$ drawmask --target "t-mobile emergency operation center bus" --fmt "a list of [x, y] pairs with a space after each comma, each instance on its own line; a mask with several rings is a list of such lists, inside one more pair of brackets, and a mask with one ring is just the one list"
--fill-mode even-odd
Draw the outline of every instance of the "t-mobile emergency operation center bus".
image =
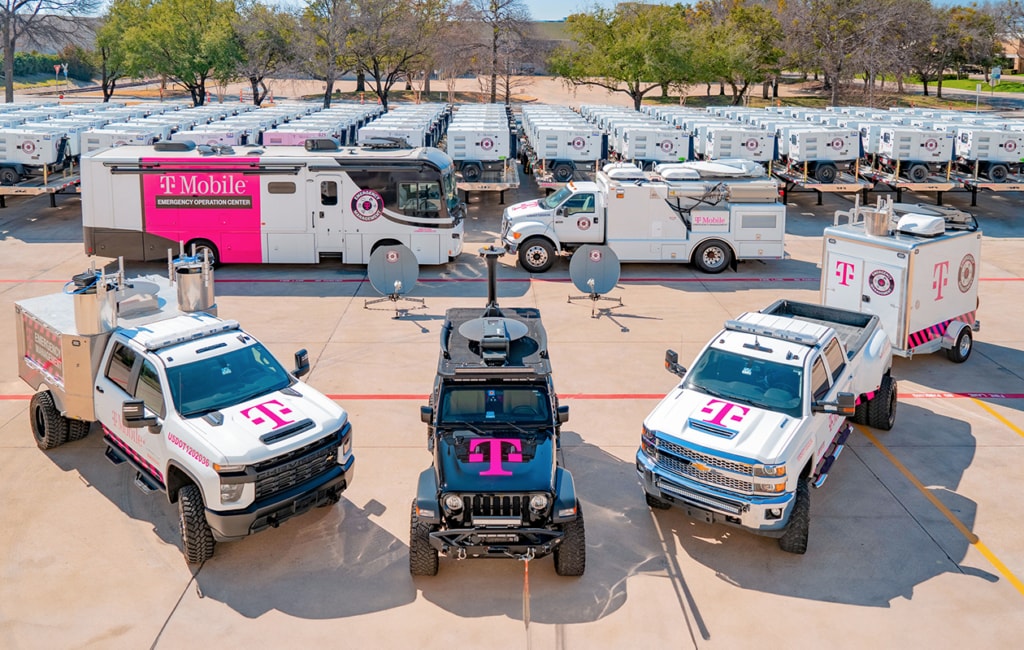
[[462, 250], [464, 205], [458, 197], [451, 158], [435, 148], [394, 149], [340, 148], [332, 141], [310, 140], [304, 147], [195, 147], [192, 143], [172, 142], [101, 150], [83, 157], [81, 167], [84, 241], [86, 254], [145, 261], [166, 259], [169, 248], [177, 252], [182, 241], [188, 252], [209, 253], [215, 263], [316, 263], [323, 257], [339, 258], [345, 264], [366, 264], [377, 245], [398, 243], [410, 247], [420, 264], [446, 264]]

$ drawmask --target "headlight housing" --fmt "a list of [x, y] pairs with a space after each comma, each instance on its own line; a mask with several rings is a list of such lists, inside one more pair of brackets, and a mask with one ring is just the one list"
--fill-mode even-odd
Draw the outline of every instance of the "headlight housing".
[[245, 483], [222, 483], [220, 486], [220, 498], [222, 503], [230, 503], [237, 502], [242, 496]]
[[448, 494], [443, 499], [443, 504], [447, 512], [452, 513], [460, 512], [464, 508], [464, 503], [461, 497], [455, 494]]
[[774, 478], [786, 476], [786, 468], [784, 464], [755, 464], [753, 467], [753, 475], [756, 477], [770, 477]]
[[644, 453], [653, 457], [656, 453], [656, 437], [653, 431], [650, 430], [646, 425], [642, 425], [641, 448]]
[[755, 491], [772, 494], [779, 494], [785, 492], [786, 488], [786, 481], [775, 481], [755, 480], [753, 486]]
[[536, 513], [543, 513], [548, 508], [550, 501], [549, 497], [545, 494], [538, 494], [531, 497], [529, 504], [531, 510]]

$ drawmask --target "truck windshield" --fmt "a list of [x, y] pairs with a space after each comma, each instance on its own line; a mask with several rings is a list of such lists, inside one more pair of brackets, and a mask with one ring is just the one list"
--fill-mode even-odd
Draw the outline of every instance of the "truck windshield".
[[547, 209], [553, 209], [562, 203], [565, 199], [573, 194], [573, 190], [568, 185], [564, 186], [556, 192], [547, 197], [540, 200], [540, 203]]
[[683, 388], [699, 391], [725, 399], [749, 404], [756, 407], [783, 413], [795, 417], [802, 417], [802, 368], [747, 356], [724, 350], [709, 348], [686, 374]]
[[440, 400], [440, 426], [462, 424], [476, 428], [492, 425], [512, 425], [513, 430], [519, 426], [551, 425], [550, 403], [546, 391], [536, 387], [482, 386], [468, 386], [466, 387], [455, 387], [445, 391]]
[[283, 389], [292, 383], [290, 375], [260, 343], [252, 345], [183, 365], [168, 367], [166, 371], [174, 405], [177, 411], [184, 417], [190, 417], [225, 408], [247, 401], [255, 397]]

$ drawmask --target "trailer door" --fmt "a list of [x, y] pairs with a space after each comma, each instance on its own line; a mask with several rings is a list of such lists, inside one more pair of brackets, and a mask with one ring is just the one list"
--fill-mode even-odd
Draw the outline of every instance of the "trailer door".
[[902, 339], [905, 335], [903, 324], [904, 303], [906, 299], [905, 268], [832, 251], [823, 270], [825, 278], [824, 304], [856, 311], [878, 315], [884, 329], [894, 346], [900, 349], [904, 347]]
[[315, 237], [315, 246], [317, 254], [337, 254], [342, 252], [344, 248], [344, 199], [341, 195], [342, 191], [342, 177], [337, 174], [316, 174], [307, 184], [308, 191], [307, 204], [311, 227]]

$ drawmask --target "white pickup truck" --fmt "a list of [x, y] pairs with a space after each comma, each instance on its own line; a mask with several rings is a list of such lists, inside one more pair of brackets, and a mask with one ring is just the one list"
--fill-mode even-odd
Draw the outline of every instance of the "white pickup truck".
[[877, 316], [813, 304], [780, 300], [759, 312], [746, 313], [726, 325], [700, 352], [689, 371], [679, 365], [676, 352], [666, 352], [666, 368], [685, 379], [645, 418], [636, 466], [649, 506], [656, 508], [682, 507], [692, 517], [710, 523], [725, 523], [778, 539], [781, 550], [794, 553], [806, 552], [810, 509], [810, 486], [821, 487], [852, 429], [845, 418], [888, 431], [895, 421], [897, 385], [891, 374], [892, 346]]
[[125, 280], [123, 271], [113, 276], [91, 271], [75, 276], [62, 293], [26, 299], [16, 303], [19, 376], [35, 390], [29, 409], [31, 428], [38, 446], [46, 450], [87, 436], [95, 420], [101, 425], [107, 458], [117, 465], [127, 464], [135, 471], [135, 484], [145, 492], [159, 491], [178, 505], [183, 553], [189, 563], [202, 563], [212, 556], [216, 542], [234, 540], [279, 524], [314, 507], [336, 503], [353, 478], [352, 431], [346, 412], [331, 400], [297, 378], [310, 370], [305, 351], [296, 352], [296, 369], [288, 372], [259, 341], [241, 329], [237, 322], [216, 317], [211, 269], [192, 258], [173, 266], [177, 280], [153, 276]]

